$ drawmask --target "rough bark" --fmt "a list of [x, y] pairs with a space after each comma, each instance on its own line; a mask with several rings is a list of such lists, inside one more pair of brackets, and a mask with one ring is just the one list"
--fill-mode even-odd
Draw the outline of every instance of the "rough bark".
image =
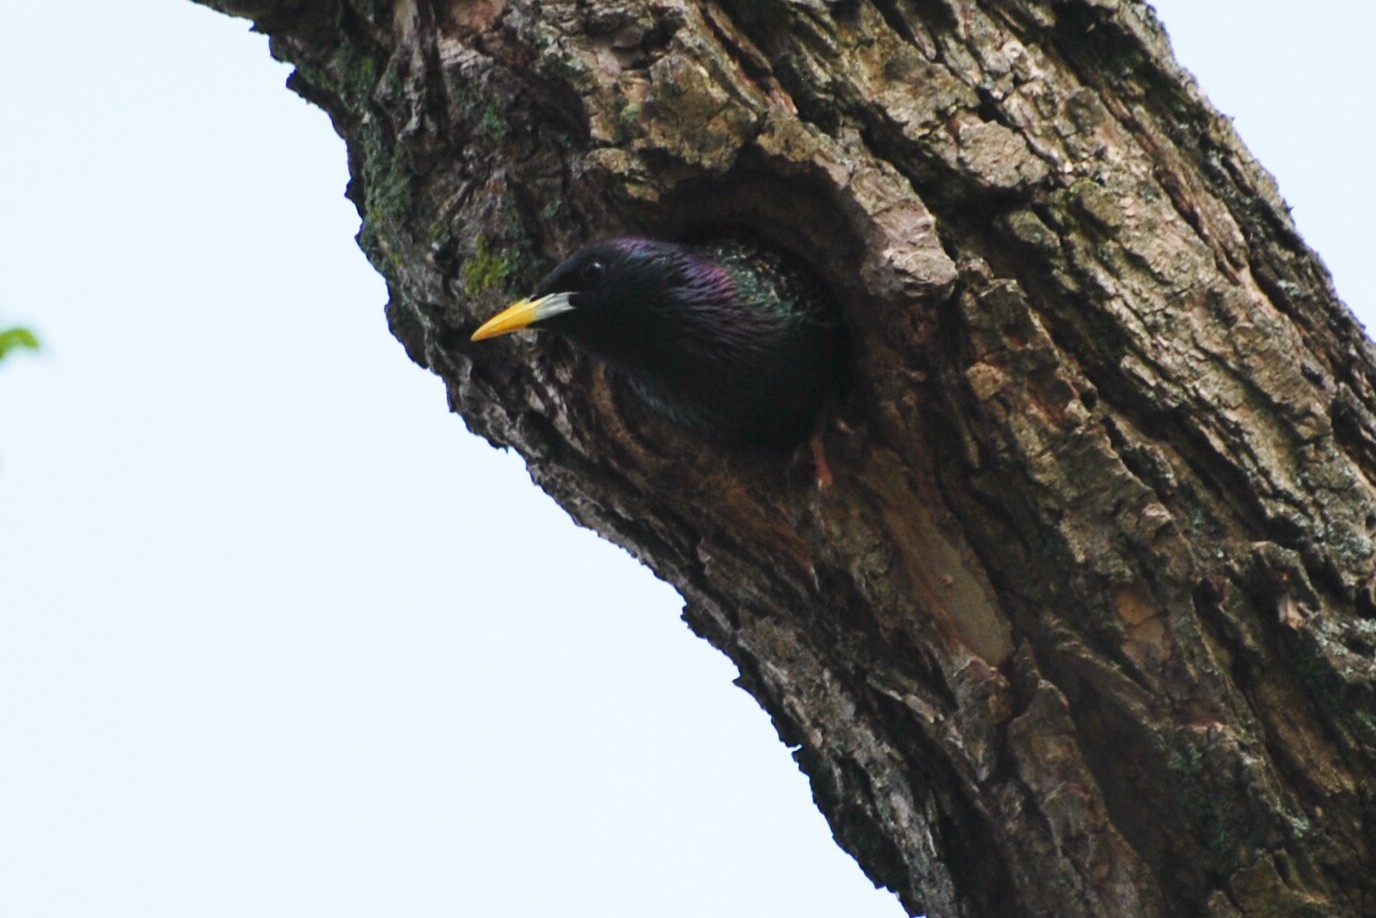
[[[297, 66], [290, 86], [328, 111], [348, 145], [363, 248], [390, 284], [389, 323], [414, 359], [445, 379], [453, 409], [489, 441], [521, 450], [535, 480], [581, 522], [624, 546], [682, 592], [689, 625], [730, 656], [806, 772], [838, 842], [912, 911], [944, 916], [1356, 915], [1376, 913], [1376, 598], [1373, 594], [1376, 458], [1372, 348], [1298, 235], [1272, 182], [1177, 64], [1148, 6], [1120, 0], [581, 0], [203, 0], [270, 33], [274, 55]], [[835, 488], [818, 494], [806, 460], [717, 450], [649, 414], [614, 377], [552, 338], [469, 345], [473, 325], [584, 240], [629, 231], [668, 237], [742, 226], [811, 261], [844, 305], [858, 380], [843, 410], [852, 432], [828, 436]]]

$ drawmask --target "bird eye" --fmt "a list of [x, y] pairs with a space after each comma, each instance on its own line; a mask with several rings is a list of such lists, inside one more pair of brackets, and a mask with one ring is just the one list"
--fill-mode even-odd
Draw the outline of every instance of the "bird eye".
[[594, 260], [589, 262], [582, 266], [579, 276], [582, 281], [589, 284], [594, 284], [600, 281], [604, 275], [606, 270], [605, 266], [602, 262]]

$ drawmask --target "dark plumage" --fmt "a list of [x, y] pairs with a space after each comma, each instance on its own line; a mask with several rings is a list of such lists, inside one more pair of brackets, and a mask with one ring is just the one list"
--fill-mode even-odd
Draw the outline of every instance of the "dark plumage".
[[636, 238], [620, 238], [594, 243], [575, 252], [548, 275], [533, 294], [486, 322], [472, 337], [476, 340], [528, 327], [553, 330], [620, 370], [648, 405], [686, 428], [729, 443], [786, 446], [802, 441], [813, 429], [823, 400], [836, 386], [839, 368], [835, 306], [816, 283], [784, 267], [778, 256], [735, 241], [694, 247]]

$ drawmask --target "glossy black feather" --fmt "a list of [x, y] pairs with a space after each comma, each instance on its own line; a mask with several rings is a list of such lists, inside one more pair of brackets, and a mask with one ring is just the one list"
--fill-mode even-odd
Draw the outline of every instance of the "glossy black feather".
[[836, 385], [838, 374], [837, 326], [835, 306], [818, 283], [785, 266], [779, 256], [742, 243], [724, 242], [696, 248], [638, 238], [620, 238], [590, 244], [566, 259], [542, 283], [534, 296], [567, 292], [572, 310], [535, 325], [563, 334], [583, 349], [619, 369], [648, 404], [680, 425], [724, 441], [741, 444], [790, 445], [802, 440], [812, 430], [823, 399]]

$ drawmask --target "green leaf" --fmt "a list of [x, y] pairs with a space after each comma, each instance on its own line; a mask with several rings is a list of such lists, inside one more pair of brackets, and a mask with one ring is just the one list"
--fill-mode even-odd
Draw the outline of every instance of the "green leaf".
[[37, 350], [40, 346], [39, 340], [31, 330], [21, 327], [14, 327], [8, 329], [0, 330], [0, 359], [6, 357], [10, 351], [20, 349]]

